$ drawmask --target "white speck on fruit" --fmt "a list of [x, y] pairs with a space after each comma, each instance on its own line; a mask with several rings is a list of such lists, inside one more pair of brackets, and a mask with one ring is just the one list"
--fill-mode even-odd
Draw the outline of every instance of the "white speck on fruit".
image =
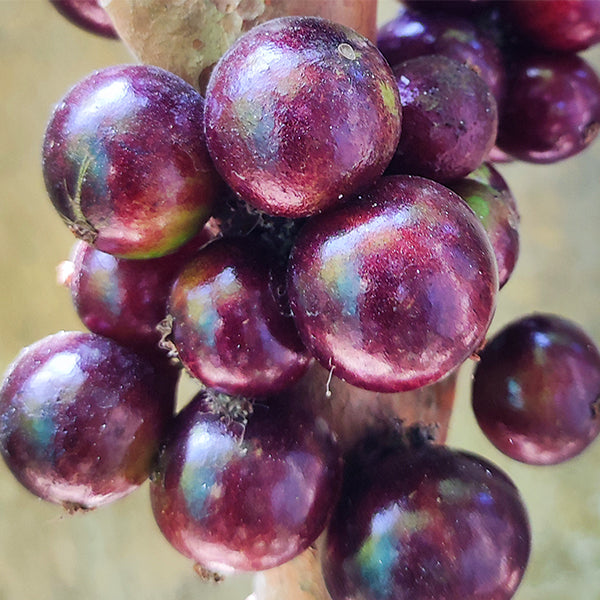
[[337, 48], [338, 52], [345, 58], [352, 60], [356, 60], [356, 54], [353, 48], [350, 44], [346, 43], [341, 43]]

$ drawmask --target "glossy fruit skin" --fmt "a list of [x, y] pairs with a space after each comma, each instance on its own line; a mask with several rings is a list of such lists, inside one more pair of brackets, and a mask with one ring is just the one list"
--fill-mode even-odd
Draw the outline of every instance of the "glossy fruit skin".
[[169, 314], [173, 319], [171, 339], [183, 364], [190, 373], [208, 386], [224, 393], [254, 397], [280, 391], [301, 377], [308, 367], [310, 357], [299, 337], [282, 294], [285, 290], [285, 274], [278, 264], [252, 237], [217, 240], [204, 248], [183, 270], [174, 283], [168, 305]]
[[43, 149], [43, 172], [47, 190], [56, 209], [75, 234], [104, 252], [127, 258], [150, 258], [168, 254], [193, 237], [207, 219], [222, 187], [222, 182], [212, 165], [205, 144], [203, 130], [204, 100], [196, 90], [177, 76], [156, 67], [144, 65], [118, 65], [93, 73], [75, 85], [54, 110], [46, 131]]
[[488, 237], [476, 216], [463, 200], [444, 186], [420, 177], [385, 176], [365, 195], [346, 205], [310, 220], [300, 233], [291, 252], [288, 271], [288, 292], [295, 320], [304, 343], [322, 365], [352, 385], [379, 392], [395, 392], [413, 389], [436, 381], [459, 365], [478, 348], [493, 317], [498, 286], [496, 261]]
[[381, 27], [378, 32], [377, 45], [392, 67], [409, 59], [431, 54], [440, 54], [465, 64], [477, 73], [488, 85], [498, 103], [502, 101], [506, 76], [502, 54], [500, 50], [493, 40], [471, 20], [450, 14], [421, 12], [404, 6], [393, 19]]
[[440, 446], [428, 445], [419, 449], [398, 450], [356, 469], [351, 462], [346, 468], [341, 500], [333, 514], [328, 530], [323, 559], [323, 573], [332, 600], [460, 600], [507, 600], [513, 597], [527, 565], [530, 549], [530, 531], [527, 513], [517, 489], [505, 474], [481, 457]]
[[116, 39], [119, 37], [114, 28], [109, 16], [103, 8], [99, 5], [98, 0], [50, 0], [50, 2], [57, 10], [61, 14], [72, 23], [87, 31], [107, 38]]
[[466, 201], [479, 218], [490, 238], [497, 262], [500, 289], [508, 282], [516, 265], [520, 249], [519, 232], [520, 216], [515, 199], [505, 180], [495, 168], [489, 163], [485, 163], [464, 178], [452, 182], [447, 185]]
[[498, 114], [497, 103], [488, 86], [475, 72], [465, 65], [441, 55], [426, 55], [400, 62], [394, 68], [403, 108], [403, 122], [400, 140], [388, 172], [396, 174], [403, 173], [419, 175], [443, 183], [465, 176], [483, 162], [495, 143], [498, 125]]
[[167, 315], [167, 304], [172, 285], [179, 272], [201, 247], [210, 241], [211, 233], [205, 228], [190, 241], [171, 254], [154, 259], [134, 260], [121, 258], [105, 253], [82, 241], [76, 243], [73, 253], [73, 272], [70, 278], [69, 287], [76, 312], [86, 327], [91, 331], [111, 338], [124, 345], [143, 350], [157, 350], [161, 335], [156, 327]]
[[507, 16], [520, 32], [526, 42], [533, 44], [550, 51], [558, 51], [575, 53], [586, 49], [600, 41], [600, 3], [595, 0], [545, 0], [541, 2], [534, 0], [510, 0], [505, 7]]
[[174, 410], [176, 373], [106, 338], [91, 333], [61, 332], [42, 339], [23, 350], [6, 372], [0, 395], [0, 451], [7, 465], [20, 483], [37, 496], [69, 508], [94, 508], [116, 500], [135, 490], [148, 476], [167, 422]]
[[515, 59], [510, 70], [510, 77], [507, 87], [506, 98], [500, 120], [497, 143], [499, 148], [515, 158], [528, 162], [548, 164], [569, 158], [587, 148], [597, 136], [600, 129], [600, 79], [591, 66], [581, 57], [574, 55], [531, 53]]
[[177, 550], [206, 568], [221, 573], [233, 570], [252, 571], [268, 569], [288, 561], [311, 545], [323, 530], [339, 494], [342, 470], [341, 453], [324, 420], [303, 409], [300, 403], [288, 404], [284, 395], [257, 402], [244, 425], [225, 415], [210, 411], [202, 392], [188, 404], [177, 417], [161, 453], [156, 471], [151, 479], [150, 493], [155, 518], [163, 534]]
[[600, 420], [598, 413], [600, 394], [600, 354], [593, 342], [579, 326], [556, 315], [534, 314], [512, 322], [492, 338], [483, 351], [474, 375], [472, 393], [473, 408], [479, 425], [490, 441], [503, 453], [514, 459], [528, 464], [543, 465], [556, 464], [570, 459], [582, 452], [600, 434]]
[[219, 172], [236, 193], [253, 206], [269, 214], [295, 218], [315, 214], [368, 186], [381, 175], [392, 157], [399, 138], [401, 122], [401, 109], [397, 90], [390, 67], [373, 44], [361, 35], [341, 25], [315, 17], [282, 17], [255, 27], [236, 41], [216, 65], [206, 91], [206, 137], [209, 150]]

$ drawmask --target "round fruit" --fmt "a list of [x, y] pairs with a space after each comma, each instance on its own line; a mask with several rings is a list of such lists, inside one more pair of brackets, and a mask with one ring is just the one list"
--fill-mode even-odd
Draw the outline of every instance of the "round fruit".
[[520, 215], [513, 195], [505, 181], [498, 171], [490, 163], [485, 163], [464, 178], [448, 183], [449, 187], [463, 198], [478, 216], [489, 236], [497, 260], [500, 289], [507, 283], [516, 265], [520, 247], [519, 234]]
[[526, 41], [550, 51], [559, 51], [575, 53], [586, 49], [600, 41], [600, 2], [596, 0], [545, 0], [541, 2], [537, 0], [509, 0], [508, 5], [507, 15]]
[[503, 96], [506, 75], [501, 51], [491, 38], [472, 21], [463, 17], [441, 12], [430, 12], [417, 10], [402, 6], [396, 17], [381, 27], [378, 32], [377, 45], [392, 67], [408, 59], [431, 54], [440, 54], [466, 65], [478, 74], [488, 85], [499, 104]]
[[403, 120], [401, 137], [389, 172], [420, 175], [443, 183], [466, 175], [482, 163], [494, 145], [496, 138], [498, 123], [497, 103], [487, 84], [469, 67], [445, 56], [432, 54], [410, 59], [398, 64], [394, 68], [403, 108]]
[[288, 291], [295, 320], [304, 343], [324, 367], [355, 386], [379, 392], [395, 392], [412, 389], [434, 382], [458, 366], [479, 348], [493, 315], [498, 286], [496, 261], [488, 237], [476, 216], [461, 198], [444, 186], [420, 177], [394, 176], [382, 178], [368, 193], [351, 203], [311, 219], [299, 235], [291, 253], [288, 274]]
[[197, 251], [211, 239], [211, 233], [205, 227], [199, 234], [172, 254], [154, 259], [130, 260], [107, 254], [82, 241], [77, 242], [73, 253], [72, 268], [68, 283], [75, 308], [84, 325], [91, 331], [111, 338], [124, 345], [140, 349], [157, 351], [161, 335], [156, 327], [167, 315], [167, 304], [172, 285], [179, 272]]
[[582, 151], [594, 141], [600, 130], [600, 79], [592, 67], [578, 55], [542, 54], [537, 53], [518, 57], [511, 66], [505, 101], [501, 115], [497, 141], [499, 148], [513, 157], [524, 161], [547, 164], [568, 158]]
[[196, 377], [208, 386], [224, 393], [255, 397], [282, 390], [301, 377], [307, 369], [310, 358], [299, 337], [284, 296], [285, 275], [274, 257], [265, 252], [253, 237], [216, 240], [201, 250], [195, 258], [186, 265], [173, 284], [168, 307], [172, 322], [171, 340], [183, 365]]
[[56, 108], [47, 127], [43, 149], [43, 171], [47, 189], [54, 206], [73, 232], [102, 251], [127, 258], [150, 258], [169, 253], [193, 237], [209, 216], [222, 184], [211, 163], [204, 140], [203, 126], [204, 100], [194, 88], [176, 76], [157, 67], [124, 65], [106, 68], [85, 78], [70, 91]]
[[426, 445], [420, 448], [395, 450], [375, 459], [364, 457], [358, 466], [350, 459], [346, 469], [341, 501], [337, 506], [328, 529], [323, 562], [323, 574], [332, 600], [433, 600], [508, 600], [513, 596], [521, 580], [528, 562], [530, 547], [530, 531], [527, 513], [517, 489], [505, 474], [482, 458], [445, 447]]
[[271, 568], [288, 561], [306, 549], [323, 531], [339, 492], [342, 466], [340, 452], [325, 422], [296, 403], [290, 405], [283, 396], [256, 403], [246, 421], [241, 423], [233, 412], [218, 410], [219, 397], [215, 402], [202, 392], [177, 416], [159, 458], [158, 466], [151, 480], [151, 501], [156, 520], [163, 534], [177, 550], [206, 569], [218, 572], [237, 570], [253, 571]]
[[61, 332], [47, 337], [24, 349], [9, 368], [0, 391], [0, 451], [6, 463], [17, 479], [31, 492], [44, 499], [71, 508], [93, 508], [115, 500], [133, 491], [148, 477], [165, 425], [175, 409], [175, 372], [121, 346], [109, 339], [94, 334], [75, 332]]
[[206, 133], [208, 148], [217, 168], [229, 185], [248, 203], [269, 214], [291, 217], [308, 216], [338, 203], [346, 196], [366, 187], [382, 174], [393, 155], [400, 135], [401, 111], [397, 88], [390, 67], [374, 45], [361, 35], [339, 24], [313, 17], [288, 17], [273, 20], [256, 27], [237, 40], [217, 64], [211, 76], [206, 93]]
[[563, 462], [581, 453], [600, 433], [600, 354], [591, 339], [575, 324], [555, 315], [541, 315], [528, 316], [511, 323], [494, 337], [484, 349], [474, 375], [472, 396], [475, 415], [484, 433], [496, 447], [511, 458], [530, 464], [545, 465]]

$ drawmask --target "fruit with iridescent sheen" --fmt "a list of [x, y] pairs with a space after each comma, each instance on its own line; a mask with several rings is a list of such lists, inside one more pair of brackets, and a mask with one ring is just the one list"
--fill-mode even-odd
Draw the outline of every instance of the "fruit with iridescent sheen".
[[328, 529], [323, 560], [323, 574], [332, 600], [434, 600], [507, 600], [513, 597], [527, 566], [530, 549], [530, 531], [527, 513], [517, 489], [507, 476], [489, 462], [477, 456], [445, 447], [426, 445], [419, 448], [389, 450], [378, 457], [376, 452], [349, 459], [346, 468], [341, 500], [337, 506]]
[[222, 573], [233, 570], [252, 571], [268, 569], [289, 561], [313, 543], [323, 530], [338, 497], [342, 467], [340, 451], [325, 421], [304, 408], [301, 402], [288, 403], [286, 393], [255, 403], [253, 407], [236, 405], [236, 399], [211, 396], [210, 392], [199, 394], [178, 414], [162, 449], [156, 470], [151, 479], [150, 493], [155, 518], [163, 534], [176, 549], [206, 569]]
[[185, 267], [174, 282], [168, 303], [168, 309], [172, 322], [171, 340], [182, 363], [189, 372], [208, 386], [222, 392], [253, 397], [272, 393], [288, 387], [303, 375], [308, 366], [310, 357], [299, 337], [289, 311], [285, 294], [285, 275], [276, 258], [269, 254], [254, 237], [248, 236], [244, 238], [219, 239], [204, 248]]
[[166, 256], [153, 259], [132, 260], [121, 258], [105, 253], [82, 241], [77, 242], [74, 248], [68, 284], [76, 311], [85, 326], [91, 331], [111, 338], [122, 344], [143, 350], [157, 350], [161, 335], [157, 327], [167, 315], [167, 303], [173, 282], [187, 261], [204, 245], [211, 239], [211, 233], [205, 227], [200, 233], [173, 253]]
[[296, 218], [320, 212], [373, 183], [383, 172], [393, 155], [400, 135], [401, 111], [397, 88], [389, 65], [371, 42], [359, 34], [339, 24], [313, 17], [288, 17], [273, 20], [254, 28], [237, 40], [216, 65], [206, 91], [206, 133], [208, 148], [219, 172], [238, 195], [251, 205], [269, 214]]
[[440, 54], [465, 64], [478, 74], [488, 85], [499, 104], [503, 96], [506, 74], [501, 51], [491, 38], [471, 20], [451, 14], [424, 12], [403, 6], [394, 19], [383, 25], [378, 32], [377, 45], [392, 67], [406, 60], [429, 54]]
[[534, 314], [512, 322], [494, 336], [484, 349], [474, 374], [472, 393], [473, 408], [479, 425], [492, 443], [505, 454], [514, 459], [530, 464], [544, 465], [559, 463], [570, 459], [582, 452], [600, 434], [600, 354], [595, 344], [577, 324], [555, 315]]
[[61, 332], [45, 338], [24, 349], [7, 370], [0, 392], [0, 451], [9, 469], [28, 490], [45, 500], [63, 505], [68, 508], [93, 508], [118, 499], [133, 491], [147, 479], [166, 425], [174, 410], [175, 400], [176, 371], [121, 346], [109, 339], [92, 333]]
[[495, 168], [489, 163], [485, 163], [464, 178], [448, 183], [448, 187], [461, 196], [478, 216], [490, 238], [497, 262], [500, 289], [506, 284], [515, 268], [519, 252], [519, 230], [520, 216], [515, 199], [505, 180]]
[[311, 219], [301, 231], [292, 249], [288, 271], [288, 292], [293, 313], [300, 335], [307, 347], [325, 368], [354, 386], [381, 392], [397, 392], [416, 388], [436, 381], [457, 367], [480, 347], [493, 315], [498, 286], [496, 261], [487, 235], [477, 217], [459, 196], [442, 185], [420, 177], [391, 176], [383, 178], [367, 193], [348, 204]]
[[71, 89], [54, 110], [46, 130], [43, 148], [43, 174], [51, 201], [73, 233], [104, 252], [127, 258], [150, 258], [170, 253], [194, 236], [208, 218], [222, 188], [222, 182], [213, 167], [205, 145], [203, 129], [204, 100], [194, 88], [175, 75], [156, 67], [144, 65], [121, 65], [107, 68], [89, 75]]

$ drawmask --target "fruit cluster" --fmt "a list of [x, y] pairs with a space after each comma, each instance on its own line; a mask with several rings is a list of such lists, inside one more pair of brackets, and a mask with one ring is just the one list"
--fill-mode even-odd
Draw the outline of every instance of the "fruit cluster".
[[[268, 569], [282, 565], [312, 546], [323, 532], [323, 576], [331, 599], [442, 598], [508, 599], [514, 595], [527, 565], [530, 547], [529, 519], [517, 489], [504, 472], [480, 457], [439, 445], [431, 422], [409, 427], [395, 420], [369, 425], [352, 445], [345, 443], [335, 419], [324, 415], [337, 400], [329, 385], [336, 377], [351, 386], [386, 396], [440, 384], [472, 356], [478, 359], [473, 386], [473, 409], [484, 432], [506, 455], [529, 464], [555, 464], [579, 454], [600, 433], [600, 355], [590, 338], [573, 323], [553, 315], [526, 316], [486, 342], [500, 288], [508, 282], [519, 254], [518, 209], [510, 189], [491, 161], [502, 159], [549, 163], [568, 158], [590, 145], [600, 128], [600, 79], [576, 52], [600, 40], [600, 8], [586, 1], [555, 0], [532, 12], [528, 2], [410, 2], [379, 34], [378, 47], [352, 29], [313, 16], [269, 20], [239, 38], [214, 67], [204, 97], [176, 75], [152, 65], [122, 65], [95, 72], [74, 86], [53, 111], [43, 144], [43, 173], [50, 200], [79, 241], [61, 273], [79, 315], [91, 333], [61, 332], [25, 348], [9, 368], [0, 391], [0, 452], [17, 479], [34, 494], [72, 510], [95, 508], [131, 492], [149, 476], [152, 507], [159, 528], [175, 548], [195, 562], [205, 575]], [[202, 390], [175, 415], [176, 383], [182, 369], [197, 380]], [[305, 393], [317, 367], [328, 371], [328, 381], [316, 398]]]

